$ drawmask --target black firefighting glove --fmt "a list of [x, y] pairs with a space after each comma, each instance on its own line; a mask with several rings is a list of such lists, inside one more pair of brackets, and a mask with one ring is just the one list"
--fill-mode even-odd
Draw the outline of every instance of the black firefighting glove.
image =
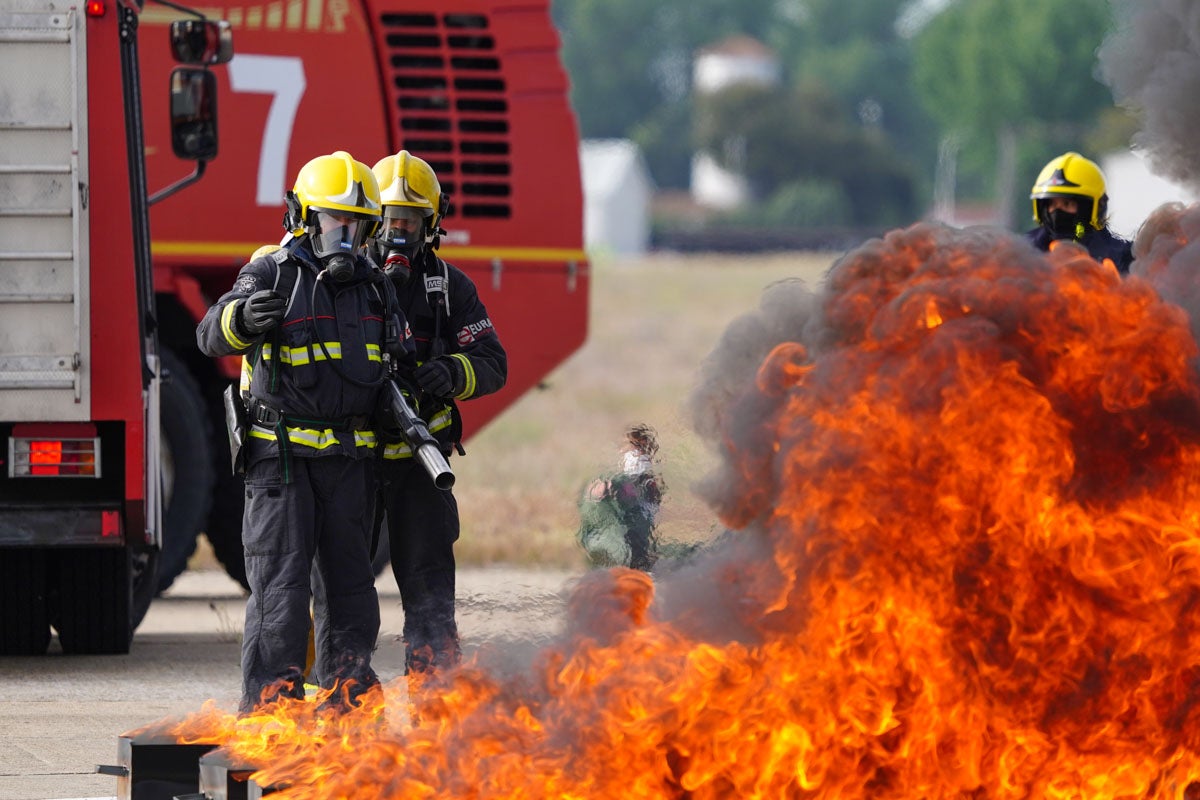
[[238, 320], [242, 329], [251, 336], [257, 336], [279, 324], [285, 314], [287, 301], [283, 296], [274, 290], [266, 289], [257, 291], [241, 302], [238, 312]]
[[426, 362], [416, 369], [414, 376], [421, 389], [433, 396], [439, 398], [453, 398], [464, 390], [466, 383], [466, 378], [463, 367], [458, 359], [450, 357], [439, 357]]

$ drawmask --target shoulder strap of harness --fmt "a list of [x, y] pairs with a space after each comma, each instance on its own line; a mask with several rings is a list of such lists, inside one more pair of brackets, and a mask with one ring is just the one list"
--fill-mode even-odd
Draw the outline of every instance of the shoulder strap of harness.
[[428, 304], [434, 314], [434, 330], [431, 342], [430, 359], [444, 355], [446, 348], [442, 336], [442, 325], [449, 322], [450, 304], [450, 283], [447, 263], [430, 252], [429, 257], [433, 269], [424, 271], [422, 275]]
[[[290, 250], [285, 247], [273, 252], [271, 256], [276, 265], [276, 277], [273, 289], [286, 298], [285, 315], [291, 309], [298, 285], [298, 279], [300, 266], [292, 256]], [[277, 325], [270, 334], [273, 357], [271, 363], [269, 382], [269, 390], [275, 393], [278, 389], [279, 372], [281, 360], [280, 355], [280, 330]]]
[[273, 289], [288, 299], [286, 310], [289, 310], [294, 300], [294, 295], [298, 281], [299, 265], [286, 247], [273, 252], [270, 257], [276, 262], [276, 280]]

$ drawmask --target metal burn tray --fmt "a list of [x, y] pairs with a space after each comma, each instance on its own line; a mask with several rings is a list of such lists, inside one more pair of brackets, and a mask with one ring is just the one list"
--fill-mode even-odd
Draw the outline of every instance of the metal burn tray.
[[118, 778], [117, 800], [171, 800], [177, 795], [199, 792], [200, 757], [220, 746], [217, 742], [205, 743], [180, 743], [172, 737], [156, 731], [123, 734], [118, 740], [118, 763], [114, 765], [98, 765], [96, 771], [102, 774], [112, 775]]
[[253, 800], [278, 791], [279, 787], [269, 787], [260, 785], [249, 777], [259, 768], [240, 761], [223, 749], [217, 749], [200, 757], [199, 762], [200, 783], [198, 794], [185, 800]]

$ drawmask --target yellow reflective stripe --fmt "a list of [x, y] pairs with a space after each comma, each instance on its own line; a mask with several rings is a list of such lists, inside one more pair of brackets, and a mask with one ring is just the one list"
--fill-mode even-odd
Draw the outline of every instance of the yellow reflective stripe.
[[406, 442], [399, 442], [397, 443], [389, 443], [385, 444], [383, 452], [383, 458], [389, 460], [408, 458], [412, 458], [412, 449]]
[[[310, 349], [308, 346], [295, 347], [283, 346], [279, 348], [281, 363], [299, 366], [308, 364], [312, 361], [325, 361], [327, 351], [331, 359], [342, 359], [340, 341], [323, 342], [324, 350], [319, 345]], [[263, 346], [263, 359], [269, 361], [273, 356], [273, 349], [269, 343]]]
[[235, 333], [232, 326], [233, 316], [238, 305], [238, 301], [234, 301], [227, 304], [222, 311], [220, 319], [221, 331], [226, 341], [233, 347], [237, 349], [242, 350], [249, 348], [252, 344], [243, 341]]
[[[319, 450], [340, 444], [340, 441], [331, 429], [321, 430], [287, 427], [289, 442]], [[353, 431], [355, 447], [375, 448], [377, 444], [375, 434], [371, 431]], [[249, 432], [249, 436], [275, 442], [277, 438], [273, 430], [254, 425]]]
[[367, 343], [366, 346], [368, 360], [371, 361], [382, 362], [381, 351], [379, 344]]
[[287, 346], [281, 346], [280, 351], [280, 359], [282, 363], [298, 366], [306, 365], [311, 362], [310, 353], [307, 347], [294, 348]]
[[253, 372], [253, 367], [250, 361], [247, 357], [243, 356], [241, 362], [241, 367], [239, 383], [239, 390], [243, 393], [249, 392], [252, 380]]
[[452, 416], [449, 407], [444, 407], [427, 421], [427, 426], [430, 431], [435, 432], [443, 429], [449, 426], [452, 422]]
[[472, 396], [477, 386], [477, 379], [472, 365], [469, 358], [465, 355], [461, 353], [455, 353], [450, 355], [459, 361], [464, 371], [465, 379], [465, 385], [463, 391], [456, 395], [456, 399], [466, 399]]
[[[320, 346], [313, 346], [312, 350], [314, 359], [318, 361], [326, 360], [327, 356], [332, 359], [342, 359], [341, 343], [337, 341], [323, 342], [323, 348]], [[308, 355], [308, 348], [298, 348]]]
[[[405, 442], [384, 443], [383, 458], [391, 460], [409, 458], [413, 455], [411, 447]], [[448, 427], [452, 424], [453, 418], [449, 407], [444, 406], [439, 412], [433, 415], [427, 423], [427, 428], [431, 433], [435, 433]]]

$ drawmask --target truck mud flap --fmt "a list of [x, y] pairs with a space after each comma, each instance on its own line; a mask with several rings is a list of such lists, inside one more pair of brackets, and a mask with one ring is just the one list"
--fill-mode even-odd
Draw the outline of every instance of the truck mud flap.
[[58, 633], [64, 654], [123, 654], [129, 652], [134, 628], [132, 610], [132, 566], [129, 548], [66, 549], [49, 552], [53, 565], [51, 606], [51, 622]]
[[47, 599], [47, 552], [37, 549], [13, 548], [0, 550], [0, 656], [44, 655], [50, 642], [50, 626]]

